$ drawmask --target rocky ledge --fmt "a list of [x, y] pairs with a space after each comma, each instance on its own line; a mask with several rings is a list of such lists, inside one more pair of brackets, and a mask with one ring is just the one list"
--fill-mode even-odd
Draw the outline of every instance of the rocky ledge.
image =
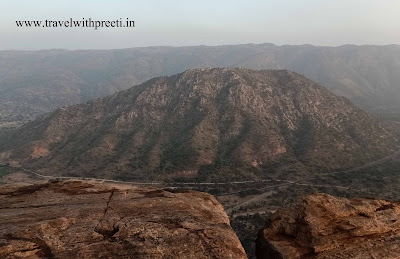
[[337, 259], [344, 258], [362, 259], [375, 258], [400, 258], [400, 204], [382, 200], [364, 199], [351, 199], [339, 198], [324, 194], [314, 194], [306, 197], [291, 207], [277, 211], [272, 217], [266, 228], [259, 233], [257, 240], [257, 257], [261, 259], [272, 258], [333, 258]]
[[246, 258], [245, 253], [236, 235], [230, 226], [228, 218], [222, 207], [213, 196], [198, 192], [189, 192], [177, 193], [159, 189], [95, 183], [80, 181], [66, 181], [19, 187], [0, 187], [0, 258], [195, 258]]

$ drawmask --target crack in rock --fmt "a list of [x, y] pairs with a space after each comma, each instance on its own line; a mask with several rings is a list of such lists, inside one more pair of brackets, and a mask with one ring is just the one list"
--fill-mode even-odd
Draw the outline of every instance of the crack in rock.
[[100, 227], [100, 225], [105, 218], [108, 211], [110, 207], [110, 203], [116, 190], [117, 189], [113, 188], [107, 201], [103, 216], [101, 218], [95, 228], [94, 231], [102, 235], [104, 238], [111, 239], [113, 238], [114, 234], [118, 232], [119, 231], [119, 227], [114, 224], [112, 230], [103, 228]]
[[34, 245], [36, 246], [31, 249], [24, 249], [19, 252], [22, 252], [33, 251], [37, 250], [36, 255], [40, 258], [47, 258], [51, 259], [55, 257], [54, 256], [52, 252], [50, 247], [47, 245], [46, 241], [36, 237], [34, 238], [17, 237], [12, 235], [13, 234], [8, 234], [4, 236], [10, 240], [17, 240], [29, 242], [36, 244]]

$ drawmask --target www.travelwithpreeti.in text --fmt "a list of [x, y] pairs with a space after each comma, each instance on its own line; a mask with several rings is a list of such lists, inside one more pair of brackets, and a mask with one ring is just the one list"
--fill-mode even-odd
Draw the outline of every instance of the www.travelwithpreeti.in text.
[[135, 28], [135, 21], [131, 20], [128, 18], [125, 20], [121, 18], [114, 20], [96, 20], [89, 18], [88, 19], [84, 18], [80, 20], [74, 20], [72, 17], [68, 20], [34, 20], [24, 21], [20, 20], [16, 22], [17, 27], [30, 27], [53, 28], [93, 28], [96, 30], [99, 28]]

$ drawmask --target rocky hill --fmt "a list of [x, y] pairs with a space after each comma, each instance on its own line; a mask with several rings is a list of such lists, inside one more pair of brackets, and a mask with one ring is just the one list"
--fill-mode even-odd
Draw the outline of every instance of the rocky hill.
[[290, 174], [299, 173], [297, 165], [308, 170], [327, 170], [351, 167], [381, 158], [393, 152], [397, 140], [392, 130], [350, 103], [347, 99], [337, 96], [303, 76], [284, 70], [267, 70], [257, 71], [235, 68], [211, 68], [190, 70], [170, 77], [158, 77], [125, 91], [79, 105], [60, 109], [28, 124], [0, 140], [0, 158], [1, 162], [36, 170], [45, 174], [101, 177], [123, 179], [166, 179], [171, 177], [187, 179], [220, 180], [254, 178], [269, 175], [283, 168]]
[[208, 67], [243, 67], [253, 69], [287, 69], [300, 73], [325, 86], [337, 94], [345, 96], [361, 106], [375, 112], [386, 110], [400, 112], [399, 100], [400, 96], [400, 76], [398, 72], [400, 68], [400, 47], [395, 45], [387, 46], [355, 46], [349, 45], [338, 47], [318, 47], [309, 45], [295, 46], [278, 46], [271, 44], [248, 44], [244, 45], [209, 47], [205, 46], [185, 47], [154, 47], [117, 50], [85, 50], [77, 51], [55, 50], [33, 51], [0, 51], [0, 127], [11, 127], [63, 106], [75, 104], [114, 93], [145, 81], [155, 76], [172, 75], [191, 68]]
[[351, 199], [339, 198], [325, 194], [315, 194], [306, 197], [296, 204], [286, 209], [281, 209], [273, 215], [267, 227], [259, 233], [257, 241], [257, 258], [261, 259], [304, 258], [344, 259], [351, 258], [357, 259], [372, 258], [388, 259], [393, 258], [399, 258], [400, 252], [400, 204], [383, 200], [363, 199]]
[[243, 259], [247, 257], [236, 235], [229, 224], [229, 220], [222, 207], [211, 195], [198, 192], [173, 193], [159, 189], [94, 183], [77, 181], [57, 182], [21, 187], [0, 187], [0, 207], [2, 211], [0, 218], [0, 258], [150, 258], [222, 258]]

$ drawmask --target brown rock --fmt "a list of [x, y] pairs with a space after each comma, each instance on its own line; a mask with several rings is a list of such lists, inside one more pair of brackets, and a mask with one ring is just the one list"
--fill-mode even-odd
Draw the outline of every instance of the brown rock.
[[174, 193], [160, 189], [94, 183], [79, 181], [67, 181], [20, 187], [0, 187], [0, 258], [236, 258], [246, 258], [245, 253], [236, 235], [230, 227], [228, 218], [221, 205], [211, 195], [197, 192]]
[[315, 194], [304, 197], [299, 203], [289, 208], [277, 211], [272, 217], [267, 227], [259, 233], [257, 240], [257, 258], [358, 258], [362, 259], [369, 258], [400, 258], [400, 204], [382, 200], [337, 198], [326, 194]]

